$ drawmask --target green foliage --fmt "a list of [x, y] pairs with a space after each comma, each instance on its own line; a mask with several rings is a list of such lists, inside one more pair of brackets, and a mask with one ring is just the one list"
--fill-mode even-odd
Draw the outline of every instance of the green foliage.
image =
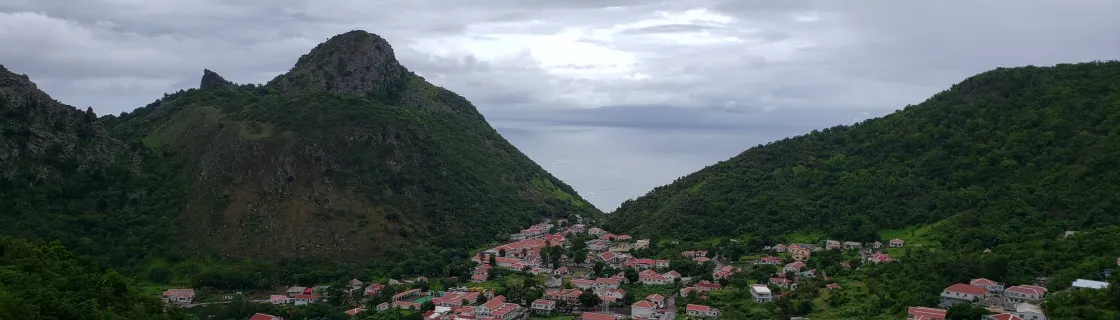
[[164, 312], [162, 303], [157, 297], [144, 295], [123, 276], [113, 271], [105, 271], [95, 268], [94, 263], [87, 258], [73, 254], [58, 244], [34, 245], [23, 241], [0, 236], [0, 319], [24, 320], [51, 319], [191, 319], [179, 311]]
[[941, 222], [932, 233], [945, 246], [981, 249], [1003, 244], [1055, 237], [1065, 230], [1083, 230], [1120, 223], [1120, 204], [1114, 195], [1120, 192], [1120, 174], [1110, 168], [1120, 165], [1120, 87], [1113, 85], [1120, 80], [1120, 62], [1098, 62], [1046, 67], [999, 69], [974, 76], [922, 103], [883, 117], [848, 126], [839, 126], [753, 148], [729, 160], [708, 167], [626, 203], [608, 218], [608, 228], [637, 235], [660, 234], [686, 240], [748, 234], [768, 240], [796, 232], [822, 232], [830, 238], [870, 241], [879, 240], [878, 231]]

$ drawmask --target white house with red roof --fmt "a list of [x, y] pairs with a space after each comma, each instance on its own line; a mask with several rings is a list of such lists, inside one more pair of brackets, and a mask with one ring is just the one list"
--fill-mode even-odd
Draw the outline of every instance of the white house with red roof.
[[595, 282], [594, 280], [582, 279], [574, 279], [570, 280], [570, 284], [571, 283], [573, 287], [581, 289], [590, 289], [594, 287], [595, 286]]
[[600, 277], [595, 279], [592, 286], [596, 291], [608, 289], [618, 289], [622, 282], [622, 280], [614, 277], [610, 278], [604, 278]]
[[314, 294], [299, 294], [301, 295], [296, 295], [293, 299], [295, 305], [299, 306], [300, 305], [305, 305], [316, 302], [320, 298]]
[[588, 249], [592, 251], [603, 251], [608, 249], [610, 244], [606, 241], [602, 240], [594, 240], [592, 241], [588, 241], [587, 244]]
[[629, 241], [633, 239], [632, 236], [626, 235], [618, 235], [616, 239], [618, 241]]
[[758, 262], [758, 264], [771, 265], [778, 265], [782, 264], [782, 260], [780, 258], [771, 256], [761, 258]]
[[741, 271], [740, 268], [728, 265], [725, 265], [721, 267], [714, 270], [712, 274], [714, 279], [720, 279], [727, 278]]
[[365, 288], [364, 293], [365, 296], [378, 295], [379, 295], [384, 288], [385, 287], [383, 284], [377, 283], [372, 283]]
[[906, 319], [911, 320], [943, 320], [946, 318], [947, 310], [943, 309], [923, 307], [909, 307], [907, 311], [908, 315]]
[[797, 261], [787, 264], [783, 267], [783, 272], [795, 272], [793, 273], [799, 272], [806, 267], [805, 263], [801, 261]]
[[958, 283], [944, 289], [940, 296], [941, 296], [941, 301], [940, 306], [947, 307], [959, 303], [972, 303], [980, 301], [988, 292], [988, 289], [967, 284], [962, 284]]
[[1022, 302], [1038, 303], [1042, 301], [1048, 291], [1044, 288], [1039, 286], [1027, 285], [1019, 285], [1006, 288], [1003, 292], [1003, 296], [1005, 303], [1009, 304], [1024, 303]]
[[692, 261], [698, 264], [702, 264], [711, 261], [711, 259], [707, 257], [703, 256], [693, 257]]
[[1024, 319], [1015, 315], [1011, 313], [1001, 313], [997, 314], [987, 315], [982, 316], [981, 320], [1024, 320]]
[[990, 292], [1002, 292], [1004, 289], [1004, 285], [989, 279], [983, 278], [977, 278], [971, 280], [969, 284], [975, 286], [981, 287], [986, 289]]
[[413, 300], [420, 297], [421, 293], [421, 289], [409, 289], [396, 294], [391, 297], [391, 301], [400, 301]]
[[616, 235], [612, 233], [606, 233], [599, 236], [599, 239], [604, 240], [610, 241], [614, 241], [617, 239], [617, 235]]
[[534, 313], [539, 314], [550, 314], [555, 312], [557, 304], [556, 301], [542, 299], [538, 299], [531, 302], [530, 308]]
[[649, 295], [644, 299], [654, 304], [657, 308], [663, 308], [665, 305], [665, 297], [657, 293]]
[[668, 260], [654, 260], [654, 267], [657, 268], [669, 268], [670, 266], [670, 261]]
[[544, 297], [549, 300], [560, 301], [568, 303], [577, 303], [579, 298], [582, 293], [580, 290], [574, 289], [553, 289], [545, 292]]
[[483, 304], [478, 306], [474, 307], [475, 313], [482, 317], [489, 317], [498, 309], [505, 303], [505, 296], [497, 296]]
[[614, 289], [616, 288], [610, 288], [602, 290], [598, 293], [599, 298], [605, 301], [612, 302], [619, 300], [624, 298], [626, 290], [620, 288]]
[[706, 293], [712, 291], [721, 289], [723, 287], [718, 283], [716, 283], [705, 280], [701, 280], [693, 286], [697, 288], [701, 291]]
[[351, 309], [350, 309], [344, 312], [347, 315], [352, 317], [357, 315], [359, 313], [366, 311], [366, 309], [364, 308], [359, 307]]
[[195, 289], [168, 289], [162, 293], [163, 300], [168, 303], [188, 304], [192, 303], [195, 296]]
[[247, 320], [283, 320], [283, 318], [281, 317], [260, 313], [256, 313]]
[[629, 258], [621, 265], [625, 268], [633, 268], [639, 271], [653, 269], [655, 266], [655, 260], [651, 259], [643, 259]]
[[434, 305], [445, 307], [455, 307], [464, 305], [464, 299], [468, 305], [476, 302], [481, 293], [476, 291], [474, 292], [448, 292], [442, 296], [433, 298], [431, 301]]
[[600, 228], [596, 227], [590, 229], [586, 232], [590, 235], [595, 236], [597, 237], [607, 233], [606, 231]]
[[867, 259], [869, 261], [873, 263], [885, 263], [892, 262], [895, 260], [891, 258], [890, 258], [888, 254], [880, 252], [876, 252]]
[[612, 251], [607, 251], [598, 255], [597, 258], [601, 261], [609, 265], [615, 265], [619, 263], [620, 259], [620, 255]]
[[688, 304], [686, 307], [686, 312], [689, 316], [698, 317], [707, 317], [714, 318], [719, 316], [719, 310], [708, 306], [692, 304]]
[[653, 303], [649, 301], [645, 300], [640, 300], [631, 305], [631, 318], [637, 320], [645, 320], [658, 319], [659, 316], [656, 314], [657, 306]]
[[772, 250], [779, 253], [786, 252], [787, 248], [788, 247], [784, 244], [780, 243], [772, 247]]
[[904, 247], [905, 241], [901, 239], [897, 238], [889, 240], [889, 247], [894, 248]]
[[667, 284], [672, 283], [673, 279], [669, 279], [653, 270], [646, 270], [639, 273], [639, 282], [646, 285], [663, 285]]

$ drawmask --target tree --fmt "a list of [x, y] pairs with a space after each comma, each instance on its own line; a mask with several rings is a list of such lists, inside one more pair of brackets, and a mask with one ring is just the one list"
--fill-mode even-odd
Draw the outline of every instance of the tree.
[[422, 304], [421, 305], [420, 311], [427, 311], [434, 310], [435, 308], [435, 306], [433, 302], [429, 300], [430, 301], [426, 301]]
[[597, 276], [602, 276], [604, 270], [606, 266], [602, 261], [596, 261], [593, 267], [593, 273]]
[[635, 269], [631, 268], [627, 268], [625, 269], [624, 270], [624, 275], [629, 283], [637, 283], [639, 279], [639, 274]]
[[583, 264], [586, 261], [587, 257], [587, 252], [583, 250], [577, 250], [579, 251], [574, 251], [572, 257], [573, 261], [579, 264]]
[[489, 265], [493, 266], [497, 266], [496, 261], [496, 257], [493, 255], [489, 255]]
[[967, 303], [956, 303], [947, 310], [946, 319], [949, 320], [981, 320], [984, 315], [991, 314], [988, 310], [979, 306]]
[[506, 257], [507, 251], [503, 248], [499, 250], [499, 256], [502, 257]]
[[579, 300], [582, 306], [586, 308], [591, 308], [596, 306], [602, 301], [597, 295], [592, 292], [588, 290], [583, 290], [579, 297]]

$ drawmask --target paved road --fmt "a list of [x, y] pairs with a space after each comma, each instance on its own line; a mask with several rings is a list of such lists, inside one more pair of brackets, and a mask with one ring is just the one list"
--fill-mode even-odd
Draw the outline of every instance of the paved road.
[[670, 295], [670, 296], [666, 298], [666, 302], [665, 313], [662, 313], [661, 320], [670, 320], [674, 319], [676, 314], [677, 308], [675, 299], [677, 298], [675, 293]]
[[722, 267], [722, 263], [719, 260], [719, 255], [717, 254], [713, 256], [714, 257], [710, 260], [714, 263], [716, 269], [718, 269]]

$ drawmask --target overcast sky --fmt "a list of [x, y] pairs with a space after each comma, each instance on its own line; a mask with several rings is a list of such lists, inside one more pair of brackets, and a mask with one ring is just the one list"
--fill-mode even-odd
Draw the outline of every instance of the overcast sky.
[[299, 56], [333, 35], [360, 28], [378, 34], [392, 42], [399, 61], [428, 80], [464, 95], [513, 143], [605, 211], [625, 200], [757, 144], [815, 129], [880, 116], [927, 97], [972, 74], [999, 67], [1116, 59], [1120, 53], [1120, 0], [1039, 1], [968, 1], [630, 0], [342, 0], [80, 0], [6, 0], [0, 3], [0, 63], [19, 73], [26, 73], [54, 98], [78, 107], [92, 106], [99, 115], [131, 110], [175, 90], [196, 87], [205, 67], [237, 83], [263, 83], [290, 68]]

